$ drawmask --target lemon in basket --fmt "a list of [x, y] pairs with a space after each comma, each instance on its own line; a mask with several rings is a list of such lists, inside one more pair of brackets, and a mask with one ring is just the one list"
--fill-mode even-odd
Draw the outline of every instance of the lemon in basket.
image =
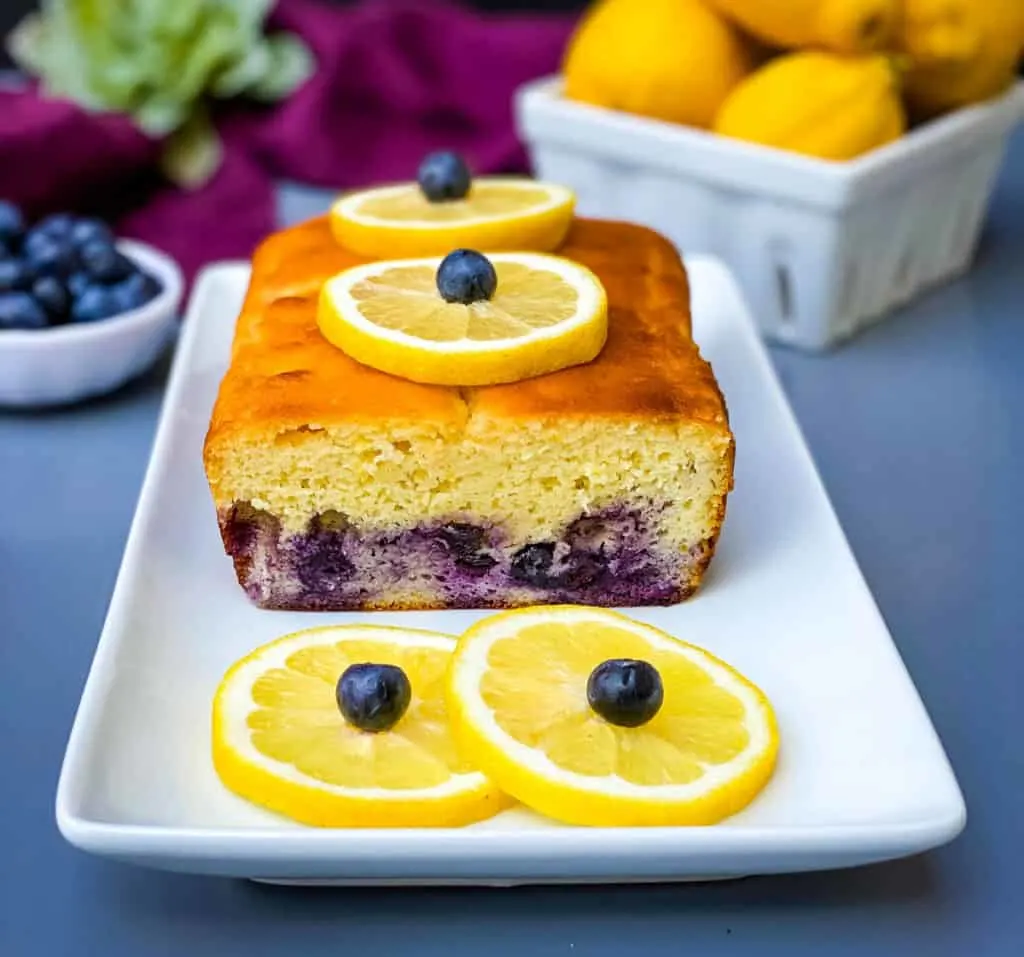
[[563, 66], [565, 97], [574, 101], [688, 126], [709, 127], [722, 101], [753, 66], [753, 50], [727, 20], [699, 0], [602, 0], [593, 4], [581, 20], [569, 44]]

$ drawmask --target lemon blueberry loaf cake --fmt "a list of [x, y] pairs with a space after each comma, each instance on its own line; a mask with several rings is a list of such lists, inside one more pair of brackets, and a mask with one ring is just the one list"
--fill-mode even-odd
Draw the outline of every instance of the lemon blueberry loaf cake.
[[363, 261], [334, 241], [326, 217], [276, 233], [260, 246], [205, 443], [204, 459], [225, 549], [248, 596], [261, 607], [306, 610], [503, 607], [558, 603], [622, 606], [673, 603], [692, 594], [711, 558], [731, 487], [734, 444], [722, 395], [691, 337], [687, 274], [673, 246], [652, 231], [622, 223], [576, 220], [557, 254], [593, 270], [607, 293], [607, 342], [593, 361], [514, 383], [469, 388], [416, 383], [360, 364], [321, 335], [317, 321], [318, 294], [326, 279]]

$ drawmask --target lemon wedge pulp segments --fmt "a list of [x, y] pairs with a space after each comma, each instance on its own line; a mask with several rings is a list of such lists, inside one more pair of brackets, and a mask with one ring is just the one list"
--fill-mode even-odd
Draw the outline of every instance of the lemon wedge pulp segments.
[[497, 275], [497, 289], [492, 298], [468, 304], [445, 301], [438, 292], [435, 279], [440, 260], [431, 258], [370, 263], [348, 269], [326, 281], [321, 292], [318, 315], [319, 328], [327, 339], [361, 363], [413, 381], [442, 385], [473, 386], [517, 381], [592, 360], [601, 351], [607, 336], [607, 296], [598, 278], [587, 268], [560, 257], [533, 253], [500, 253], [489, 256]]
[[[461, 752], [509, 794], [546, 816], [571, 824], [608, 826], [699, 825], [715, 823], [745, 807], [759, 792], [773, 774], [779, 739], [773, 712], [765, 696], [740, 674], [708, 653], [646, 625], [603, 609], [559, 605], [500, 613], [473, 626], [461, 639], [449, 672], [449, 709]], [[587, 680], [596, 666], [613, 659], [643, 660], [656, 668], [664, 687], [664, 702], [652, 719], [637, 727], [616, 726], [598, 715], [588, 704]]]
[[561, 244], [571, 224], [575, 202], [574, 193], [563, 186], [514, 177], [480, 177], [475, 179], [466, 198], [432, 203], [414, 183], [364, 190], [341, 197], [330, 209], [330, 223], [336, 240], [351, 251], [370, 259], [388, 259], [442, 255], [461, 245], [487, 252], [517, 250], [551, 251]]
[[[324, 826], [404, 827], [459, 826], [489, 817], [509, 803], [485, 776], [469, 767], [458, 757], [450, 731], [444, 693], [446, 672], [455, 640], [435, 633], [377, 626], [330, 626], [293, 633], [262, 647], [234, 665], [223, 678], [214, 699], [212, 729], [214, 765], [223, 783], [240, 797], [305, 824]], [[343, 719], [335, 694], [339, 677], [351, 665], [367, 662], [399, 666], [408, 677], [412, 693], [407, 710], [391, 730], [376, 733], [358, 730]]]

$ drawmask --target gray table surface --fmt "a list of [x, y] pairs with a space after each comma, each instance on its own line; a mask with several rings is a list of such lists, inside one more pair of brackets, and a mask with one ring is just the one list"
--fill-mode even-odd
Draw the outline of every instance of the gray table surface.
[[[0, 414], [0, 956], [7, 957], [218, 955], [313, 957], [363, 949], [428, 956], [466, 953], [608, 955], [636, 952], [714, 954], [1010, 956], [1024, 953], [1024, 749], [1021, 745], [1024, 611], [1024, 216], [1024, 130], [1011, 146], [974, 271], [823, 359], [773, 349], [774, 360], [852, 545], [954, 764], [969, 807], [969, 827], [955, 843], [925, 856], [857, 870], [699, 885], [495, 890], [307, 890], [147, 872], [89, 857], [65, 845], [53, 824], [53, 796], [65, 742], [114, 582], [150, 447], [166, 373], [166, 363], [119, 394], [75, 409], [45, 414]], [[292, 219], [322, 204], [324, 197], [292, 188], [282, 192], [282, 219]]]

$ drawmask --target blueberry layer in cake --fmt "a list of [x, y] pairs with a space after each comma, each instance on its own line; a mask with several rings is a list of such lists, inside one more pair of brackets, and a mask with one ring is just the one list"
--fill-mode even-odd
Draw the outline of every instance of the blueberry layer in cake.
[[691, 338], [686, 272], [673, 246], [652, 232], [629, 224], [577, 221], [559, 254], [587, 265], [601, 278], [609, 297], [609, 338], [599, 358], [586, 365], [509, 385], [464, 389], [415, 384], [359, 365], [322, 338], [316, 324], [317, 293], [325, 278], [360, 261], [333, 242], [326, 220], [317, 219], [272, 236], [259, 248], [203, 454], [225, 548], [246, 593], [261, 607], [308, 610], [392, 608], [490, 608], [554, 602], [631, 606], [673, 603], [693, 594], [712, 556], [732, 482], [733, 440], [720, 390]]

